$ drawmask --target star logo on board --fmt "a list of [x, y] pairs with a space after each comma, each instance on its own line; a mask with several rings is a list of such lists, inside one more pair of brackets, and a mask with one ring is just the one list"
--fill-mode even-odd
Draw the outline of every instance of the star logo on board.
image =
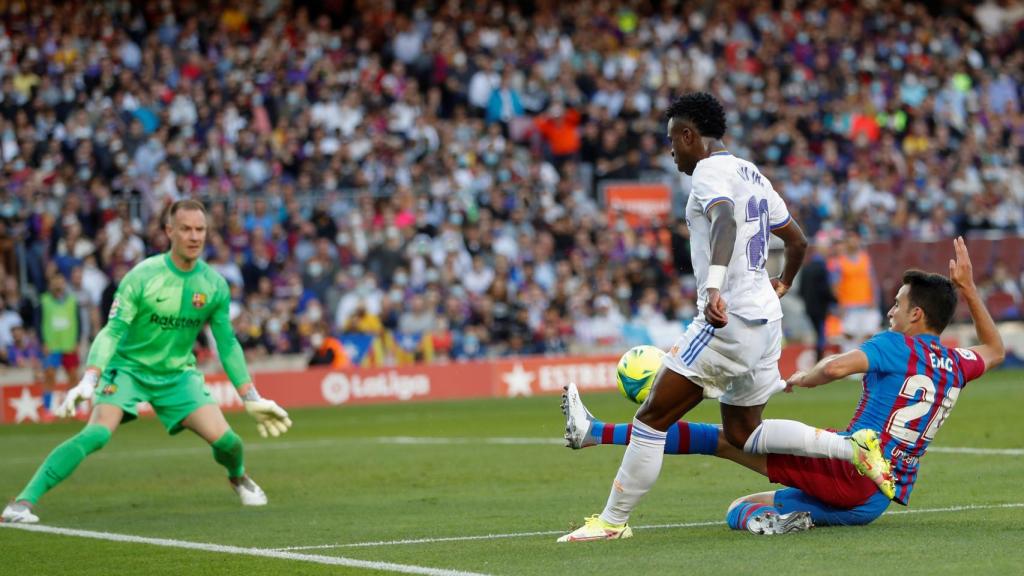
[[533, 392], [532, 383], [535, 377], [532, 373], [526, 371], [521, 363], [516, 363], [511, 372], [507, 372], [501, 377], [508, 387], [507, 392], [508, 397], [524, 396], [527, 397], [532, 396]]
[[10, 406], [15, 409], [14, 423], [20, 423], [27, 419], [37, 423], [40, 421], [39, 410], [42, 406], [43, 402], [41, 398], [33, 395], [27, 387], [22, 387], [20, 397], [12, 398], [8, 401]]

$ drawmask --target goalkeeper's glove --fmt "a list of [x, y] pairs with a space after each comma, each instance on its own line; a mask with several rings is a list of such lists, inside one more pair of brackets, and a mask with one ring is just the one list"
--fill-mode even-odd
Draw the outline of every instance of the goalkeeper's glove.
[[261, 398], [253, 385], [249, 384], [245, 392], [241, 395], [246, 410], [257, 422], [257, 430], [262, 437], [272, 436], [277, 437], [284, 433], [291, 427], [292, 423], [286, 411], [275, 402], [271, 400]]
[[79, 383], [68, 391], [63, 401], [56, 411], [58, 416], [67, 418], [75, 416], [78, 402], [90, 400], [93, 396], [99, 377], [99, 371], [95, 369], [87, 369]]

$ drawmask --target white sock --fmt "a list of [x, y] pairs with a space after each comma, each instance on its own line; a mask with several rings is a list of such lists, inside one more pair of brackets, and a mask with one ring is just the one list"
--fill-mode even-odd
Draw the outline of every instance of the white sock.
[[631, 512], [657, 480], [662, 464], [667, 433], [658, 431], [634, 418], [631, 438], [616, 476], [606, 505], [600, 516], [605, 522], [618, 525], [626, 523]]
[[744, 446], [744, 451], [753, 454], [783, 454], [843, 460], [852, 460], [853, 456], [852, 446], [848, 438], [795, 421], [769, 419], [762, 422], [754, 431]]

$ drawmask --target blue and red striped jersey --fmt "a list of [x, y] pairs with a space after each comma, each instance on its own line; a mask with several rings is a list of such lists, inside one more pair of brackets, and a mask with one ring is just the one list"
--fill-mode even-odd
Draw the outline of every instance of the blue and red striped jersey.
[[859, 348], [868, 356], [869, 368], [863, 379], [863, 392], [856, 411], [847, 429], [849, 433], [866, 427], [878, 432], [883, 454], [890, 461], [896, 486], [895, 501], [907, 505], [918, 472], [919, 460], [954, 406], [966, 383], [981, 376], [985, 369], [984, 361], [970, 350], [943, 346], [937, 336], [925, 335], [910, 337], [897, 332], [887, 331], [876, 335]]

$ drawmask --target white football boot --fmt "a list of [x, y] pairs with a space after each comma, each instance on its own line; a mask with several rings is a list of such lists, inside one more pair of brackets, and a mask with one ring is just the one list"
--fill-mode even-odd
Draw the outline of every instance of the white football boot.
[[747, 530], [754, 534], [766, 535], [782, 534], [808, 530], [813, 527], [810, 512], [804, 511], [797, 511], [786, 514], [780, 514], [772, 509], [755, 515], [747, 521]]
[[231, 481], [233, 488], [239, 496], [243, 506], [262, 506], [268, 503], [267, 497], [263, 490], [247, 475], [239, 479]]
[[583, 404], [575, 383], [569, 383], [563, 390], [561, 408], [566, 420], [565, 433], [566, 446], [575, 449], [580, 449], [598, 444], [589, 435], [594, 418]]
[[4, 523], [21, 523], [30, 524], [39, 522], [39, 517], [33, 514], [30, 506], [22, 503], [14, 502], [5, 507], [0, 518]]

